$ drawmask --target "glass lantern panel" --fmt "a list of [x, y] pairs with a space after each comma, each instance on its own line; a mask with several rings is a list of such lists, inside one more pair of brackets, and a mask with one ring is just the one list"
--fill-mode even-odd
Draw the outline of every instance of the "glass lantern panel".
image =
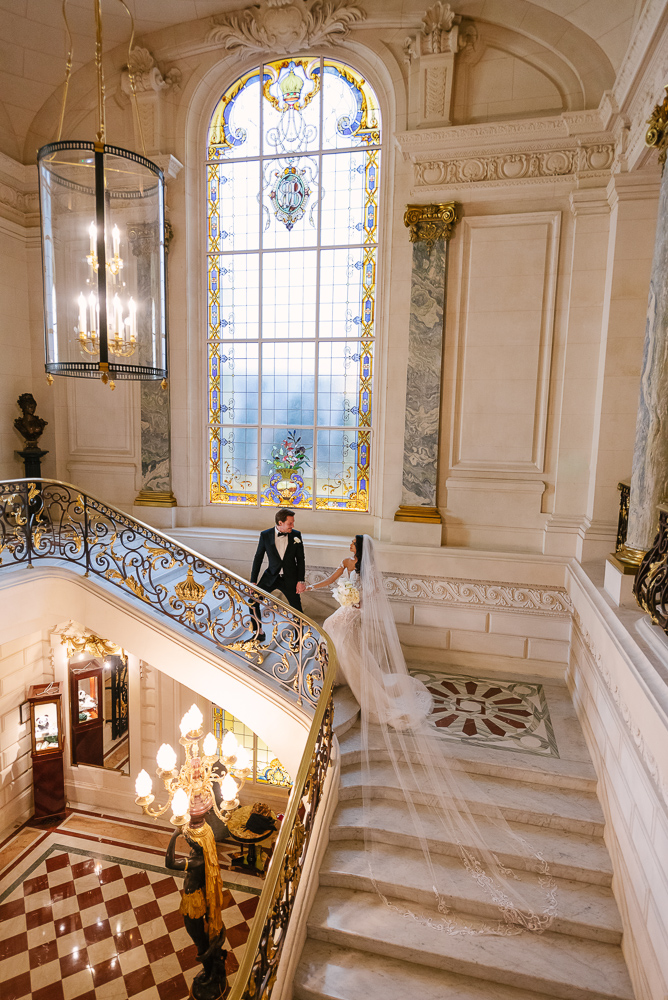
[[[106, 301], [106, 317], [109, 375], [114, 378], [161, 379], [166, 373], [164, 261], [164, 181], [140, 156], [114, 147], [105, 147], [100, 176], [96, 176], [96, 157], [91, 143], [71, 142], [43, 147], [38, 156], [41, 207], [46, 351], [47, 372], [99, 378], [105, 309], [100, 312], [100, 258], [104, 252], [105, 278], [102, 299]], [[96, 200], [96, 178], [102, 182], [103, 201], [99, 215]], [[97, 229], [102, 217], [104, 221], [103, 241]]]
[[34, 710], [34, 743], [36, 752], [51, 750], [57, 747], [59, 742], [58, 713], [58, 704], [54, 702], [35, 703]]
[[157, 369], [166, 369], [164, 274], [164, 217], [163, 184], [159, 177], [132, 154], [118, 155], [107, 153], [105, 157], [105, 225], [107, 317], [110, 368], [125, 364]]

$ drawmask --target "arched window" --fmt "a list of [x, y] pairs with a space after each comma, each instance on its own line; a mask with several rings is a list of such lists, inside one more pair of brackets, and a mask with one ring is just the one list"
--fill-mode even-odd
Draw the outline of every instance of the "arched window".
[[223, 94], [209, 126], [207, 157], [209, 444], [210, 501], [216, 503], [368, 511], [372, 435], [372, 379], [380, 153], [380, 113], [374, 92], [356, 70], [336, 60], [321, 57], [286, 59], [264, 64], [243, 75]]

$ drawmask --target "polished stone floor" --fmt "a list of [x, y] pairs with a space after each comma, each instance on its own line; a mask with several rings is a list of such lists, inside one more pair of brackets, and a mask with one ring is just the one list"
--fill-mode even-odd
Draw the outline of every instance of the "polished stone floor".
[[[46, 830], [26, 826], [0, 846], [0, 994], [3, 1000], [113, 1000], [134, 996], [139, 1000], [181, 1000], [189, 995], [189, 986], [199, 968], [193, 947], [179, 912], [181, 876], [164, 868], [163, 854], [171, 833], [146, 825], [74, 811], [59, 825]], [[228, 973], [231, 982], [240, 963], [261, 890], [261, 879], [230, 870], [230, 855], [239, 848], [223, 846], [219, 852], [225, 887], [224, 920], [227, 931]]]

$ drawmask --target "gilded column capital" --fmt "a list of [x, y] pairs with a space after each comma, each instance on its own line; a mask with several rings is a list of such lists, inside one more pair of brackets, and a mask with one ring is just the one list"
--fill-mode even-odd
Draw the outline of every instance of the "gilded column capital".
[[459, 212], [460, 206], [454, 202], [441, 204], [413, 205], [407, 205], [404, 217], [404, 224], [409, 230], [409, 238], [412, 243], [425, 242], [427, 247], [430, 254], [434, 244], [438, 240], [449, 241], [454, 233], [455, 226], [459, 218]]
[[662, 102], [656, 105], [647, 123], [650, 126], [646, 134], [645, 140], [647, 146], [656, 147], [659, 151], [659, 163], [664, 167], [668, 150], [668, 84], [664, 89], [664, 97]]

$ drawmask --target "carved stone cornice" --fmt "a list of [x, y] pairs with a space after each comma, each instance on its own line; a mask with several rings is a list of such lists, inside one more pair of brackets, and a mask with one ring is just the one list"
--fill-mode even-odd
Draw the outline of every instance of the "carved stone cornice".
[[[383, 573], [385, 592], [390, 600], [403, 603], [424, 603], [450, 607], [470, 607], [535, 613], [569, 619], [572, 612], [572, 605], [565, 590], [537, 586], [527, 587], [518, 587], [512, 584], [482, 581], [469, 581], [457, 579], [426, 576], [402, 576], [392, 573]], [[330, 576], [334, 569], [323, 567], [311, 567], [307, 572], [308, 583], [320, 582]]]
[[130, 96], [132, 89], [130, 74], [132, 74], [134, 86], [137, 94], [146, 93], [158, 93], [171, 87], [176, 94], [180, 91], [181, 77], [181, 71], [176, 67], [163, 73], [159, 68], [155, 58], [149, 50], [141, 47], [134, 47], [131, 52], [128, 65], [123, 71], [121, 79], [121, 88], [126, 95]]
[[32, 227], [39, 225], [39, 199], [37, 187], [37, 175], [35, 166], [20, 164], [4, 154], [0, 154], [0, 215], [5, 218], [20, 225]]
[[414, 158], [414, 180], [416, 189], [434, 190], [440, 187], [450, 188], [478, 184], [515, 184], [530, 181], [545, 182], [557, 179], [585, 175], [591, 179], [608, 177], [615, 161], [616, 149], [614, 142], [599, 142], [588, 145], [580, 142], [570, 147], [556, 146], [543, 150], [531, 150], [517, 149], [484, 154], [478, 153], [443, 159]]
[[454, 233], [455, 226], [458, 220], [458, 211], [459, 207], [455, 202], [440, 204], [414, 205], [407, 205], [404, 217], [404, 224], [409, 230], [410, 242], [414, 243], [425, 242], [430, 253], [435, 242], [439, 240], [449, 241]]
[[290, 54], [309, 46], [330, 44], [344, 40], [348, 35], [352, 26], [366, 18], [366, 11], [354, 0], [265, 0], [259, 5], [212, 17], [212, 26], [207, 35], [207, 41], [230, 50], [244, 50], [253, 52], [273, 51]]

